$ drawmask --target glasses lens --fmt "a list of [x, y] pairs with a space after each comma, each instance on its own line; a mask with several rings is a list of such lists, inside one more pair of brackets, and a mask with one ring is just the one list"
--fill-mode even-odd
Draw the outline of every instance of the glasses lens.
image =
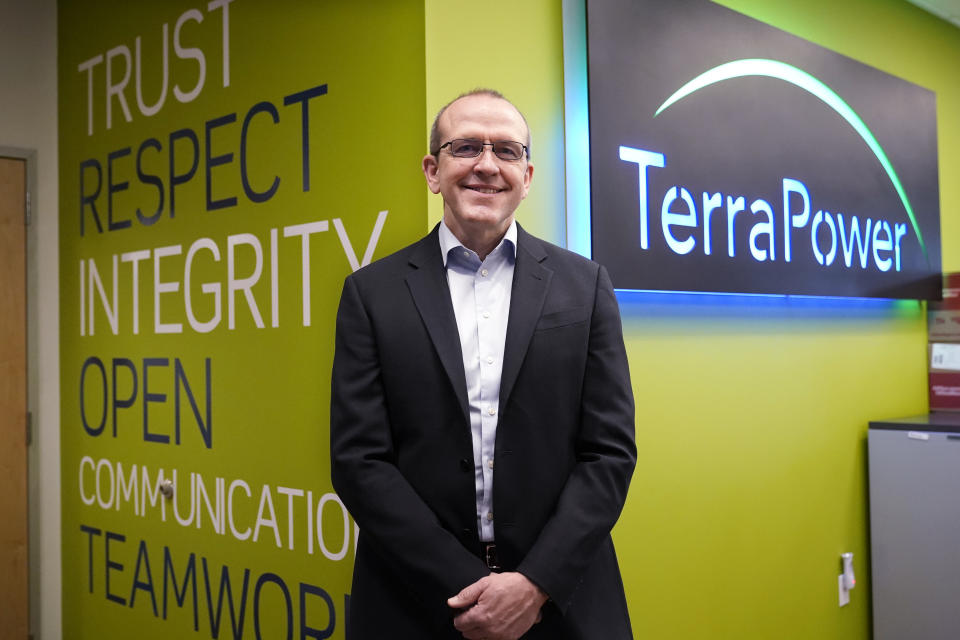
[[481, 153], [483, 149], [483, 144], [481, 140], [473, 139], [455, 139], [450, 142], [450, 150], [452, 155], [457, 157], [470, 158], [475, 157]]
[[501, 159], [509, 161], [515, 161], [520, 160], [523, 156], [523, 146], [521, 143], [512, 141], [499, 141], [493, 143], [493, 149], [495, 154]]

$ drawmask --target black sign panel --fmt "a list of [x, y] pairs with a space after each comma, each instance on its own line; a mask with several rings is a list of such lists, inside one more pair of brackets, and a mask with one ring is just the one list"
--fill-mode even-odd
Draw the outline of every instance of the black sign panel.
[[792, 294], [852, 297], [939, 298], [941, 269], [935, 99], [932, 92], [713, 3], [700, 0], [589, 0], [587, 5], [590, 130], [592, 257], [607, 266], [617, 289]]

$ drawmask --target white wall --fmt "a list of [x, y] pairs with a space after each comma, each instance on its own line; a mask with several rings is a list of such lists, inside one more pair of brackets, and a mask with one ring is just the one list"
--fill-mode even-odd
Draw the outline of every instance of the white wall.
[[54, 640], [62, 637], [61, 608], [61, 582], [59, 383], [58, 221], [56, 0], [0, 0], [0, 155], [27, 157], [32, 201], [33, 221], [28, 233], [28, 300], [29, 401], [34, 417], [34, 438], [29, 457], [31, 493], [31, 627], [36, 640]]

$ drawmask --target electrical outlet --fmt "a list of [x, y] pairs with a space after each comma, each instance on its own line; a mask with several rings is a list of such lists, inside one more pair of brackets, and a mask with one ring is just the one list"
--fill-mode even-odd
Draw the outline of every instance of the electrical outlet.
[[850, 603], [850, 598], [849, 589], [846, 588], [844, 580], [844, 575], [842, 574], [838, 576], [838, 579], [839, 606], [842, 607]]
[[853, 553], [848, 552], [841, 554], [841, 563], [843, 572], [838, 577], [839, 606], [844, 606], [850, 603], [850, 596], [849, 592], [855, 587], [856, 583], [855, 575], [853, 567]]

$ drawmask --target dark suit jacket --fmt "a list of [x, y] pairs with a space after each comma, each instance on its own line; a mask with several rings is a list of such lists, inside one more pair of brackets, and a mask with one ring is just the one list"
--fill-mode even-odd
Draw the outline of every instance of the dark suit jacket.
[[[458, 637], [445, 600], [489, 572], [479, 558], [473, 455], [465, 379], [458, 332], [435, 228], [426, 238], [347, 277], [337, 318], [336, 350], [332, 376], [331, 445], [333, 485], [360, 527], [348, 619], [349, 639]], [[621, 578], [609, 532], [621, 512], [636, 459], [633, 400], [617, 304], [607, 272], [597, 264], [518, 230], [517, 252], [502, 372], [493, 493], [495, 536], [503, 568], [523, 572], [550, 596], [543, 618], [525, 638], [632, 639]]]

